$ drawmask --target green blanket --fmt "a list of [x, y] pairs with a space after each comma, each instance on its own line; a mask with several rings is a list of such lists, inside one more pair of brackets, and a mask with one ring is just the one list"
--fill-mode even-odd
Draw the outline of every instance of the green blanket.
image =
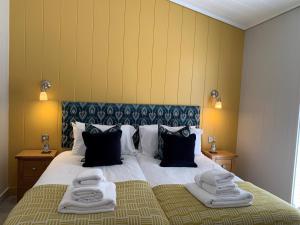
[[213, 209], [205, 207], [201, 202], [192, 195], [190, 193], [183, 185], [163, 185], [152, 188], [161, 206], [169, 220], [171, 225], [199, 225], [203, 224], [208, 225], [283, 225], [287, 224], [296, 225], [300, 225], [300, 212], [284, 201], [266, 191], [265, 191], [247, 182], [238, 183], [239, 187], [254, 194], [254, 202], [252, 206], [241, 208]]
[[154, 195], [152, 190], [148, 183], [143, 181], [130, 181], [124, 182], [116, 183], [117, 191], [117, 206], [115, 212], [109, 212], [83, 215], [65, 214], [61, 214], [56, 211], [67, 187], [64, 185], [45, 185], [35, 187], [29, 190], [9, 215], [8, 219], [6, 220], [5, 225], [28, 225], [35, 224], [42, 225], [46, 224], [51, 225], [127, 225], [151, 225], [167, 225], [169, 223], [166, 217]]

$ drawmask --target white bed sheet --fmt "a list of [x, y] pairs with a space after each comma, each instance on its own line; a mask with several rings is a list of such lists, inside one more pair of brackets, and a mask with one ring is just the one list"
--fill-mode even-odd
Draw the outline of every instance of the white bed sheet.
[[[35, 185], [54, 184], [59, 184], [70, 185], [77, 174], [82, 171], [90, 169], [82, 167], [82, 163], [80, 162], [83, 157], [75, 155], [70, 151], [65, 151], [57, 156], [50, 164]], [[107, 166], [101, 167], [97, 167], [102, 169], [104, 175], [109, 181], [114, 182], [119, 182], [131, 180], [146, 180], [146, 179], [141, 169], [135, 156], [125, 155], [123, 156], [124, 160], [122, 165]]]
[[[198, 166], [197, 168], [173, 167], [159, 167], [160, 161], [150, 156], [144, 155], [143, 153], [139, 153], [137, 156], [138, 161], [143, 172], [147, 180], [152, 187], [159, 185], [166, 184], [183, 184], [190, 183], [194, 182], [195, 175], [200, 174], [208, 170], [217, 168], [223, 170], [223, 168], [205, 156], [201, 155], [195, 157], [195, 162]], [[240, 177], [235, 176], [234, 181], [241, 181]]]

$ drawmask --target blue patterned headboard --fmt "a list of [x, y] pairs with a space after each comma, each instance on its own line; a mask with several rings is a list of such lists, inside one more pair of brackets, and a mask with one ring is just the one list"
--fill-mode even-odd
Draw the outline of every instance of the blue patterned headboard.
[[71, 148], [73, 143], [73, 135], [71, 122], [77, 121], [86, 123], [110, 125], [117, 124], [129, 124], [134, 126], [150, 124], [162, 124], [172, 126], [183, 126], [181, 125], [199, 126], [200, 118], [200, 106], [160, 105], [126, 104], [95, 103], [79, 102], [62, 102], [62, 148]]

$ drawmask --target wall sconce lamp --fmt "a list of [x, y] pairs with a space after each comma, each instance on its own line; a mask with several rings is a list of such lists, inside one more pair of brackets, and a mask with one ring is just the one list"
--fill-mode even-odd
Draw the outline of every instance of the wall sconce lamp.
[[41, 89], [40, 96], [40, 101], [46, 101], [48, 100], [47, 91], [47, 90], [51, 88], [52, 85], [50, 81], [46, 80], [42, 80], [40, 84], [40, 91]]
[[222, 102], [219, 92], [216, 90], [212, 90], [211, 93], [212, 102], [214, 106], [215, 109], [222, 109]]

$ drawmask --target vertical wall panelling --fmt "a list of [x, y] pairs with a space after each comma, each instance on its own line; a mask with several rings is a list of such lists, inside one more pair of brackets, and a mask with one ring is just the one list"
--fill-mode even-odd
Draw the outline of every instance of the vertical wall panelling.
[[127, 0], [126, 3], [125, 26], [124, 43], [124, 55], [123, 78], [123, 88], [122, 86], [123, 94], [123, 101], [129, 103], [136, 103], [137, 100], [136, 95], [137, 83], [138, 69], [137, 64], [138, 66], [139, 41], [140, 29], [139, 25], [141, 8], [141, 0]]
[[193, 62], [193, 73], [191, 83], [191, 104], [196, 105], [203, 105], [203, 96], [205, 84], [205, 75], [206, 57], [207, 51], [208, 29], [208, 24], [209, 20], [207, 17], [200, 14], [196, 14], [195, 31], [194, 45]]
[[209, 21], [208, 40], [208, 45], [206, 64], [206, 70], [205, 89], [204, 102], [204, 106], [210, 106], [209, 101], [210, 93], [212, 89], [217, 88], [218, 81], [219, 67], [220, 52], [220, 48], [222, 33], [221, 34], [222, 28], [222, 23], [218, 21], [212, 20]]
[[[209, 20], [207, 50], [205, 72], [206, 70], [205, 81], [205, 89], [203, 97], [203, 103], [204, 107], [202, 112], [203, 114], [202, 123], [202, 127], [205, 131], [203, 137], [205, 141], [209, 135], [216, 135], [215, 131], [218, 124], [219, 117], [218, 116], [220, 113], [216, 110], [212, 108], [210, 100], [210, 94], [211, 90], [218, 88], [219, 66], [220, 54], [220, 47], [222, 38], [222, 27], [223, 23], [215, 20]], [[208, 147], [207, 143], [205, 147]]]
[[190, 104], [191, 88], [191, 83], [193, 72], [194, 55], [195, 35], [195, 31], [196, 19], [195, 12], [185, 8], [183, 9], [182, 28], [181, 52], [180, 63], [180, 71], [178, 79], [178, 89], [177, 94], [178, 104], [184, 105], [186, 104]]
[[[26, 70], [25, 49], [25, 28], [26, 8], [26, 4], [25, 0], [11, 0], [10, 3], [11, 12], [10, 13], [10, 17], [15, 19], [10, 21], [10, 79], [10, 92], [9, 97], [10, 105], [9, 103], [10, 111], [9, 124], [10, 128], [9, 130], [10, 134], [9, 143], [9, 162], [10, 174], [16, 174], [16, 164], [14, 159], [14, 155], [23, 147], [25, 142], [24, 137], [24, 108], [23, 94], [25, 91], [23, 87], [24, 81], [25, 80], [24, 71]], [[9, 176], [9, 182], [11, 185], [14, 181], [14, 176]], [[17, 141], [10, 137], [18, 137], [18, 141]]]
[[139, 47], [138, 73], [137, 86], [136, 97], [137, 95], [137, 102], [144, 103], [150, 103], [151, 87], [151, 76], [153, 61], [152, 55], [153, 53], [153, 40], [154, 36], [153, 31], [154, 31], [155, 7], [155, 2], [160, 0], [141, 0], [141, 7], [140, 24]]
[[109, 40], [109, 51], [108, 74], [108, 83], [107, 98], [109, 102], [122, 102], [123, 75], [124, 55], [123, 56], [124, 46], [123, 48], [124, 40], [124, 18], [126, 6], [126, 0], [110, 0], [110, 17]]
[[91, 84], [92, 90], [92, 101], [106, 101], [108, 77], [108, 66], [109, 44], [108, 46], [109, 40], [109, 10], [110, 0], [104, 0], [98, 1], [94, 0], [94, 14], [93, 12], [94, 17], [93, 22], [94, 26], [93, 47], [93, 59]]
[[182, 33], [181, 35], [182, 27], [182, 16], [183, 8], [175, 4], [170, 5], [169, 19], [168, 42], [167, 55], [165, 84], [164, 103], [177, 104], [178, 81], [180, 65], [181, 45]]
[[[61, 113], [60, 104], [62, 100], [130, 103], [187, 104], [200, 105], [202, 109], [201, 127], [204, 129], [203, 146], [208, 148], [207, 135], [217, 135], [219, 148], [225, 147], [229, 150], [235, 151], [240, 79], [242, 59], [243, 39], [244, 32], [240, 30], [165, 0], [11, 0], [10, 51], [10, 156], [10, 185], [15, 186], [16, 163], [13, 156], [24, 148], [41, 149], [40, 137], [42, 133], [50, 133], [50, 147], [60, 149], [61, 129]], [[223, 98], [224, 108], [221, 112], [210, 107], [209, 100], [210, 90], [219, 88]], [[40, 90], [39, 85], [41, 79], [48, 79], [54, 84], [48, 93], [49, 101], [41, 103], [38, 99]]]
[[[44, 20], [43, 28], [44, 26], [43, 46], [42, 79], [46, 79], [51, 81], [53, 86], [48, 93], [50, 99], [58, 99], [59, 88], [60, 80], [59, 82], [60, 59], [60, 38], [61, 2], [60, 0], [44, 0]], [[51, 143], [53, 148], [57, 148], [58, 144], [58, 103], [54, 101], [50, 101], [48, 102], [42, 103], [40, 107], [46, 113], [41, 113], [41, 123], [42, 133], [48, 133], [52, 140]]]
[[60, 86], [59, 84], [60, 91], [60, 95], [61, 99], [68, 100], [75, 100], [75, 88], [76, 66], [76, 54], [77, 48], [76, 49], [77, 36], [77, 1], [71, 0], [61, 0], [61, 21], [60, 54]]
[[153, 64], [151, 74], [151, 103], [158, 104], [163, 104], [163, 100], [162, 96], [164, 95], [165, 77], [166, 59], [166, 54], [168, 34], [168, 26], [169, 4], [171, 4], [167, 1], [157, 1], [155, 7], [155, 21], [154, 30], [153, 57], [152, 55]]
[[91, 87], [92, 62], [93, 52], [92, 47], [93, 49], [93, 34], [94, 26], [93, 11], [94, 13], [93, 6], [94, 8], [93, 0], [77, 0], [78, 5], [77, 14], [77, 36], [76, 55], [75, 88], [75, 99], [82, 101], [91, 100], [91, 88], [81, 88], [84, 87]]
[[[25, 51], [26, 69], [26, 78], [23, 83], [25, 91], [23, 94], [26, 100], [25, 113], [25, 143], [24, 148], [40, 148], [40, 136], [42, 128], [41, 126], [32, 126], [32, 124], [35, 124], [41, 114], [41, 109], [38, 105], [37, 101], [37, 97], [39, 94], [39, 83], [42, 78], [43, 57], [44, 45], [43, 47], [44, 29], [44, 1], [32, 0], [26, 0], [26, 8], [25, 43], [26, 47]], [[26, 131], [30, 130], [30, 132]]]

